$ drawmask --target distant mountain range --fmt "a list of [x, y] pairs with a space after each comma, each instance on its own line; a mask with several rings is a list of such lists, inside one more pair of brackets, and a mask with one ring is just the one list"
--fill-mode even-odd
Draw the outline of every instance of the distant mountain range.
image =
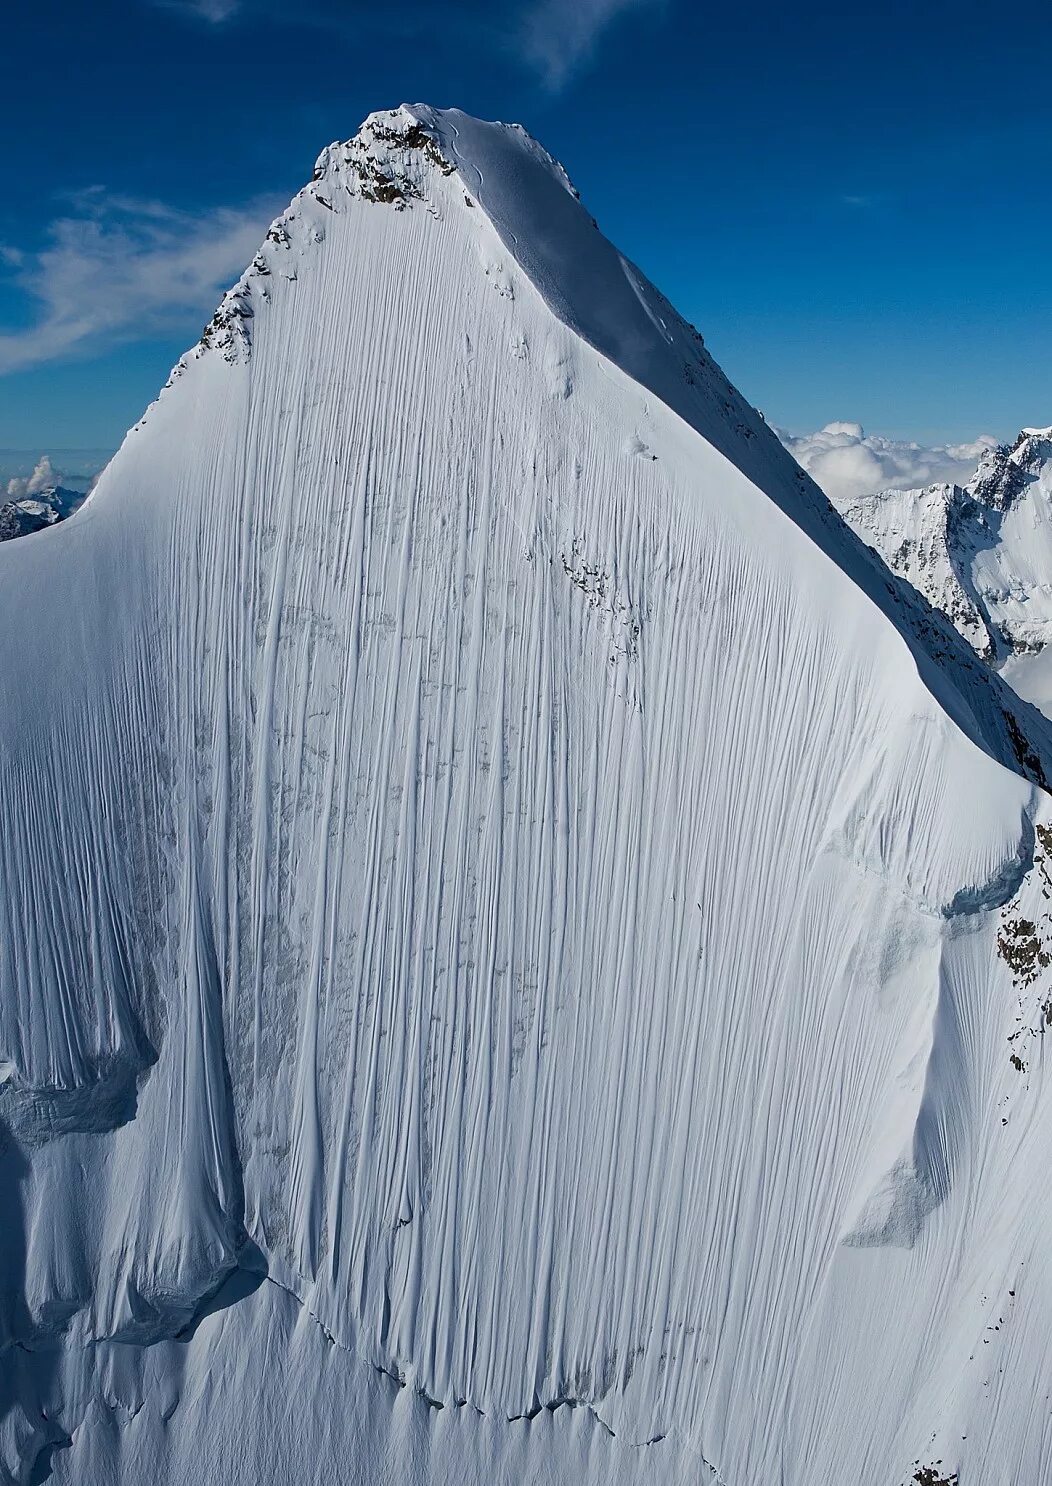
[[85, 493], [56, 485], [39, 490], [33, 494], [0, 502], [0, 542], [41, 530], [67, 518], [77, 510], [85, 498]]
[[[50, 456], [45, 455], [33, 461], [28, 468], [24, 457], [0, 451], [0, 469], [3, 473], [6, 496], [0, 491], [0, 542], [27, 535], [54, 525], [70, 516], [79, 508], [107, 457], [97, 451], [75, 454], [67, 466], [64, 461], [62, 470], [56, 469]], [[66, 474], [66, 468], [85, 472]]]

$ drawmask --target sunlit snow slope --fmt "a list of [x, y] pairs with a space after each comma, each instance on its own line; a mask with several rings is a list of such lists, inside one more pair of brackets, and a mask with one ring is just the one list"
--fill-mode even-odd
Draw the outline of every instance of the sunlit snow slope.
[[600, 234], [557, 165], [521, 130], [416, 107], [371, 117], [355, 140], [333, 147], [72, 521], [0, 547], [0, 1176], [3, 1186], [0, 1461], [8, 1479], [77, 1482], [687, 1482], [900, 1485], [923, 1465], [988, 1486], [1050, 1479], [1052, 1283], [1043, 1048], [1050, 942], [1046, 725], [850, 532], [710, 360], [697, 336]]

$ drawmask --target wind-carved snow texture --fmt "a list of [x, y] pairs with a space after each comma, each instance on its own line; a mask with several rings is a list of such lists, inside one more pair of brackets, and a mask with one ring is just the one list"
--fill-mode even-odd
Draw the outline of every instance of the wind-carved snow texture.
[[[1052, 1453], [1044, 1380], [1052, 1318], [1043, 1043], [1047, 880], [1047, 726], [842, 521], [710, 360], [698, 336], [602, 237], [557, 165], [522, 130], [416, 107], [372, 117], [354, 142], [334, 145], [73, 520], [0, 548], [0, 1116], [5, 1124], [0, 1463], [13, 1481], [227, 1482], [329, 1481], [904, 1482], [939, 1460], [968, 1480], [1040, 1481]], [[1030, 1029], [1022, 1074], [1009, 1059], [1019, 1016]]]
[[1052, 653], [1044, 655], [1052, 636], [1052, 429], [1024, 429], [1012, 445], [986, 450], [968, 486], [935, 485], [922, 490], [889, 490], [841, 504], [840, 509], [853, 528], [902, 576], [951, 619], [960, 634], [1024, 696], [1048, 714], [1052, 711]]

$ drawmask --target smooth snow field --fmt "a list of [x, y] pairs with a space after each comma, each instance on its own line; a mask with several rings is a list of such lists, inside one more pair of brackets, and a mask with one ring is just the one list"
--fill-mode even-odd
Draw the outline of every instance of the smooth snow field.
[[275, 1486], [279, 1483], [719, 1483], [723, 1486], [905, 1486], [922, 1466], [963, 1486], [1036, 1486], [1052, 1480], [1052, 1106], [1043, 1068], [1052, 981], [1050, 726], [850, 530], [711, 361], [699, 337], [602, 236], [558, 166], [522, 130], [416, 107], [372, 116], [355, 140], [333, 146], [75, 517], [0, 547], [0, 1460], [3, 1479], [97, 1486]]

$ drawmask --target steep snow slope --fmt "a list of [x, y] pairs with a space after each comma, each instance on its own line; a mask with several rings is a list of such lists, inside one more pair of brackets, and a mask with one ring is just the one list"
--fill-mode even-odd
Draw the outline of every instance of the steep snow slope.
[[[1043, 1375], [1052, 1318], [1042, 1137], [1047, 976], [1046, 727], [839, 520], [661, 297], [604, 241], [557, 165], [522, 131], [416, 107], [372, 117], [354, 141], [333, 146], [74, 520], [0, 549], [0, 812], [0, 1116], [6, 1124], [0, 1460], [12, 1480], [262, 1482], [316, 1480], [897, 1482], [936, 1459], [985, 1483], [1043, 1479], [1052, 1447]], [[53, 623], [57, 584], [70, 618]]]
[[999, 667], [1017, 691], [1048, 714], [1052, 711], [1052, 670], [1045, 652], [1052, 635], [1052, 429], [1024, 429], [1012, 445], [986, 451], [967, 486], [935, 485], [923, 490], [890, 490], [839, 505], [842, 513], [861, 537], [882, 554], [892, 570], [908, 579], [930, 602], [949, 616], [959, 631], [986, 660]]

